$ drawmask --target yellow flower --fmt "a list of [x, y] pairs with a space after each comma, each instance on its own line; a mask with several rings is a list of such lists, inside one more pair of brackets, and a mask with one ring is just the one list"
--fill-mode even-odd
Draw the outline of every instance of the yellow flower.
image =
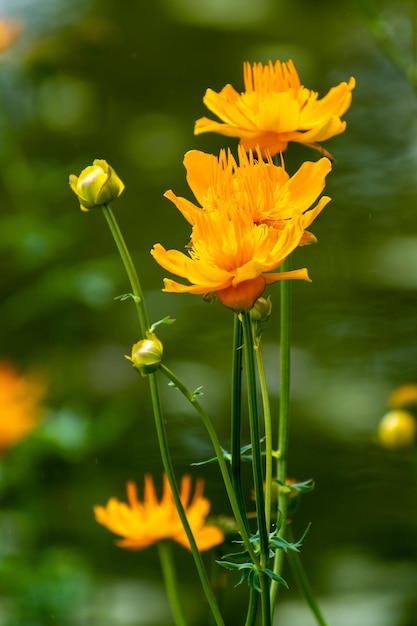
[[[302, 213], [301, 222], [304, 230], [309, 226], [331, 199], [326, 196], [322, 197], [315, 207], [311, 207], [325, 187], [325, 178], [331, 169], [331, 162], [326, 158], [322, 158], [315, 162], [305, 162], [291, 178], [284, 168], [273, 165], [271, 157], [267, 154], [267, 162], [256, 160], [251, 150], [247, 153], [239, 146], [237, 163], [230, 151], [221, 150], [219, 157], [195, 150], [187, 152], [184, 158], [184, 163], [187, 173], [187, 182], [204, 211], [214, 211], [226, 199], [238, 209], [242, 207], [252, 214], [252, 222], [282, 229], [286, 220], [290, 219], [296, 213]], [[170, 189], [165, 194], [176, 206], [193, 226], [202, 208], [200, 208], [184, 198], [178, 197]], [[316, 241], [315, 236], [306, 231], [300, 244]]]
[[244, 78], [245, 92], [239, 94], [229, 83], [218, 93], [208, 88], [203, 100], [208, 109], [222, 120], [223, 124], [204, 117], [196, 121], [195, 133], [216, 132], [231, 137], [239, 137], [245, 150], [259, 148], [263, 156], [267, 150], [272, 155], [284, 151], [290, 141], [306, 144], [319, 149], [318, 143], [343, 132], [347, 124], [340, 119], [350, 106], [355, 80], [351, 77], [348, 83], [343, 82], [331, 89], [322, 99], [318, 99], [318, 93], [303, 87], [293, 62], [290, 60], [286, 63], [268, 61], [268, 65], [244, 63]]
[[45, 386], [38, 380], [31, 377], [20, 376], [10, 364], [0, 362], [0, 454], [17, 443], [28, 435], [38, 424], [41, 418], [40, 402], [45, 392]]
[[206, 296], [214, 293], [222, 303], [236, 312], [249, 311], [258, 297], [262, 295], [266, 285], [285, 279], [297, 279], [310, 280], [306, 268], [287, 272], [269, 273], [280, 266], [289, 254], [298, 246], [303, 235], [303, 230], [300, 213], [287, 221], [282, 229], [271, 228], [265, 224], [254, 224], [251, 213], [243, 208], [237, 211], [233, 203], [228, 202], [227, 198], [213, 211], [198, 211], [192, 231], [192, 245], [189, 249], [189, 257], [177, 250], [167, 250], [157, 243], [151, 253], [159, 264], [168, 271], [188, 280], [191, 284], [185, 285], [169, 279], [164, 279], [164, 291], [168, 292], [202, 294]]
[[79, 200], [81, 210], [86, 211], [108, 204], [120, 196], [125, 187], [122, 181], [108, 163], [105, 160], [95, 159], [92, 166], [89, 166], [82, 171], [79, 177], [71, 174], [69, 180], [71, 189], [77, 196]]
[[413, 414], [408, 411], [397, 409], [390, 411], [383, 416], [378, 426], [378, 439], [381, 446], [385, 448], [396, 450], [410, 447], [415, 444], [417, 433], [417, 423]]
[[[158, 501], [153, 481], [151, 476], [145, 475], [144, 502], [138, 501], [136, 485], [132, 482], [127, 483], [128, 504], [111, 497], [106, 507], [98, 506], [94, 507], [96, 521], [124, 539], [117, 541], [118, 546], [132, 550], [141, 550], [159, 541], [166, 539], [171, 539], [190, 549], [189, 542], [180, 520], [166, 475], [164, 475], [164, 482], [162, 499]], [[200, 551], [204, 551], [223, 542], [224, 534], [218, 527], [205, 524], [210, 508], [210, 501], [203, 496], [204, 481], [197, 479], [194, 495], [191, 500], [191, 477], [187, 475], [182, 478], [180, 490], [181, 501], [184, 507], [188, 521]]]

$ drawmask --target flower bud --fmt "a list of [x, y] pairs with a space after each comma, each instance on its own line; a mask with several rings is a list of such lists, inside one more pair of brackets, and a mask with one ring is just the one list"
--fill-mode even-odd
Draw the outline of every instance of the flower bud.
[[377, 433], [379, 442], [382, 447], [395, 450], [410, 447], [415, 443], [417, 432], [417, 423], [412, 413], [404, 410], [392, 410], [384, 415], [379, 424]]
[[153, 333], [147, 333], [147, 338], [139, 341], [133, 345], [132, 352], [130, 357], [126, 355], [126, 358], [131, 361], [134, 368], [138, 370], [141, 375], [145, 376], [156, 371], [161, 364], [163, 351], [163, 346], [160, 340]]
[[271, 313], [272, 309], [272, 303], [271, 296], [268, 296], [267, 300], [263, 297], [259, 297], [255, 302], [252, 309], [250, 311], [250, 317], [252, 321], [265, 322], [267, 321]]
[[95, 159], [92, 166], [86, 167], [81, 173], [79, 177], [70, 174], [70, 186], [72, 190], [77, 196], [79, 200], [81, 209], [85, 211], [105, 205], [109, 203], [121, 195], [125, 187], [122, 181], [108, 163], [104, 160]]

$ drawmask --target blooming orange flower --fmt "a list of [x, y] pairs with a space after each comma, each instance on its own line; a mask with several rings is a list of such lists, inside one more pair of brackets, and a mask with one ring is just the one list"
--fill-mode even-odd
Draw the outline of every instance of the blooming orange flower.
[[18, 375], [11, 365], [7, 363], [0, 363], [0, 454], [17, 443], [38, 425], [41, 417], [40, 401], [44, 394], [45, 386], [37, 379]]
[[[166, 475], [162, 478], [164, 482], [162, 500], [158, 501], [153, 481], [151, 476], [145, 475], [144, 502], [138, 501], [136, 485], [132, 482], [127, 482], [127, 492], [129, 504], [121, 502], [112, 497], [105, 507], [99, 506], [94, 507], [96, 521], [124, 539], [117, 541], [118, 546], [132, 550], [141, 550], [159, 541], [166, 539], [171, 539], [190, 549], [190, 545], [177, 511], [171, 490]], [[204, 551], [223, 542], [224, 534], [218, 527], [205, 524], [210, 508], [210, 501], [203, 496], [204, 481], [197, 480], [194, 495], [191, 500], [191, 477], [187, 475], [182, 478], [180, 490], [180, 497], [199, 550]]]
[[306, 268], [288, 272], [268, 273], [280, 266], [286, 258], [299, 244], [304, 232], [301, 221], [301, 214], [294, 214], [292, 219], [287, 221], [282, 229], [271, 228], [265, 224], [255, 224], [249, 211], [242, 209], [236, 212], [236, 206], [226, 200], [225, 204], [219, 204], [216, 211], [201, 211], [195, 217], [195, 221], [192, 231], [192, 245], [189, 250], [190, 257], [176, 250], [167, 250], [160, 244], [155, 245], [151, 253], [159, 264], [167, 270], [189, 281], [191, 285], [185, 285], [169, 279], [164, 279], [164, 291], [168, 292], [201, 294], [206, 295], [215, 294], [224, 305], [238, 312], [250, 310], [267, 285], [285, 279], [297, 279], [310, 280]]
[[[169, 189], [164, 195], [171, 200], [193, 226], [202, 209], [209, 211], [216, 210], [219, 204], [225, 202], [225, 198], [238, 208], [242, 207], [252, 214], [253, 222], [282, 229], [286, 220], [291, 219], [295, 212], [301, 212], [301, 222], [304, 230], [309, 226], [331, 199], [323, 196], [315, 207], [311, 207], [325, 187], [325, 176], [331, 171], [331, 162], [325, 157], [316, 162], [305, 162], [291, 178], [283, 167], [275, 166], [268, 154], [267, 161], [256, 161], [251, 150], [247, 153], [239, 146], [237, 163], [230, 151], [221, 150], [219, 158], [196, 150], [189, 151], [185, 156], [184, 163], [187, 173], [187, 181], [201, 207], [196, 206], [184, 198], [178, 197]], [[315, 241], [315, 237], [311, 233], [305, 232], [300, 243], [303, 244]]]
[[195, 126], [195, 135], [207, 132], [216, 132], [231, 137], [239, 137], [245, 150], [259, 148], [263, 156], [267, 150], [272, 156], [287, 149], [288, 142], [293, 141], [319, 148], [318, 143], [343, 132], [347, 124], [340, 119], [350, 106], [355, 80], [351, 77], [348, 83], [344, 82], [332, 88], [322, 99], [318, 99], [318, 93], [306, 88], [302, 85], [294, 63], [290, 60], [286, 63], [268, 61], [268, 65], [244, 63], [244, 78], [245, 92], [239, 94], [229, 83], [218, 93], [211, 89], [207, 90], [203, 100], [208, 109], [224, 122], [217, 122], [205, 117], [198, 119]]

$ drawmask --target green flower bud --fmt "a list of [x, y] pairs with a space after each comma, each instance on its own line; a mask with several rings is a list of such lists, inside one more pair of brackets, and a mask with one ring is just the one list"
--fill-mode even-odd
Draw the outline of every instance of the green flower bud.
[[250, 312], [250, 317], [252, 321], [265, 322], [267, 321], [271, 313], [272, 309], [272, 303], [271, 296], [268, 296], [268, 298], [260, 297], [256, 300]]
[[92, 166], [86, 167], [81, 173], [79, 177], [71, 174], [69, 180], [71, 189], [77, 196], [79, 200], [81, 210], [86, 211], [109, 203], [121, 195], [125, 187], [122, 181], [108, 163], [104, 160], [95, 159]]
[[133, 345], [132, 352], [130, 357], [126, 355], [126, 358], [131, 361], [134, 368], [138, 370], [141, 375], [145, 376], [156, 371], [161, 364], [163, 352], [163, 346], [160, 340], [153, 333], [147, 333], [147, 338], [139, 341]]
[[417, 423], [412, 413], [400, 409], [390, 411], [384, 415], [379, 424], [377, 433], [379, 442], [382, 447], [395, 450], [413, 446], [415, 442], [417, 433]]

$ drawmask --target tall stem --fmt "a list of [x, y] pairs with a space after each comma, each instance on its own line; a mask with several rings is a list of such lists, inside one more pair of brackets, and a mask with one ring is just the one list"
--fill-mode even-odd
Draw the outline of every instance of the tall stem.
[[241, 470], [241, 415], [242, 383], [243, 342], [243, 333], [242, 324], [238, 317], [235, 313], [234, 318], [233, 349], [232, 380], [231, 426], [231, 476], [233, 488], [242, 516], [246, 523], [246, 527], [248, 530], [245, 503], [242, 489]]
[[[285, 485], [287, 480], [287, 467], [289, 432], [290, 373], [290, 357], [291, 335], [290, 321], [291, 305], [291, 280], [282, 280], [280, 286], [280, 400], [278, 434], [278, 453], [277, 462], [278, 500], [277, 521], [279, 525], [278, 536], [284, 538], [286, 530], [287, 510], [288, 495], [280, 487]], [[284, 557], [283, 550], [276, 550], [274, 562], [274, 573], [281, 575]], [[271, 606], [273, 612], [279, 584], [275, 581], [271, 582]], [[289, 270], [289, 262], [288, 257], [282, 265], [282, 272]]]
[[115, 217], [110, 207], [103, 205], [102, 209], [111, 232], [117, 247], [131, 285], [135, 304], [139, 320], [141, 331], [143, 338], [150, 326], [142, 289], [135, 267], [128, 249]]
[[[148, 376], [157, 435], [164, 470], [168, 480], [177, 510], [189, 542], [196, 567], [202, 586], [217, 626], [225, 626], [221, 615], [200, 553], [196, 543], [181, 500], [178, 486], [171, 461], [162, 411], [159, 392], [155, 373]], [[149, 321], [140, 281], [126, 244], [115, 217], [111, 209], [103, 204], [103, 211], [119, 252], [131, 285], [142, 334], [144, 337], [149, 327]]]
[[[272, 477], [272, 462], [273, 458], [272, 433], [272, 426], [270, 404], [264, 363], [260, 339], [258, 337], [255, 352], [263, 407], [265, 436], [265, 507], [266, 529], [270, 532], [271, 516], [271, 499]], [[254, 336], [256, 327], [254, 323]]]
[[159, 541], [158, 546], [159, 556], [166, 590], [170, 604], [173, 617], [176, 626], [187, 626], [187, 622], [184, 616], [180, 600], [177, 577], [175, 572], [172, 554], [172, 548], [168, 541]]
[[[302, 563], [299, 554], [294, 551], [289, 551], [288, 554], [289, 563], [294, 577], [298, 586], [319, 626], [327, 626], [327, 623], [320, 609], [316, 600]], [[288, 532], [288, 537], [290, 541], [294, 540], [291, 529], [289, 525]]]
[[[245, 312], [241, 314], [243, 326], [248, 402], [249, 423], [250, 427], [252, 450], [252, 466], [257, 514], [260, 550], [260, 562], [261, 568], [266, 568], [269, 560], [269, 534], [266, 525], [262, 461], [260, 441], [259, 418], [257, 402], [255, 360], [252, 326], [249, 313]], [[261, 571], [259, 577], [261, 592], [261, 598], [263, 626], [271, 624], [269, 589], [269, 578]]]
[[214, 428], [207, 414], [196, 398], [173, 372], [162, 363], [159, 369], [174, 385], [178, 389], [197, 411], [209, 435], [218, 461], [223, 480], [232, 510], [236, 520], [245, 548], [248, 552], [254, 564], [258, 564], [258, 560], [248, 536], [246, 521], [241, 512], [233, 487], [221, 446]]

